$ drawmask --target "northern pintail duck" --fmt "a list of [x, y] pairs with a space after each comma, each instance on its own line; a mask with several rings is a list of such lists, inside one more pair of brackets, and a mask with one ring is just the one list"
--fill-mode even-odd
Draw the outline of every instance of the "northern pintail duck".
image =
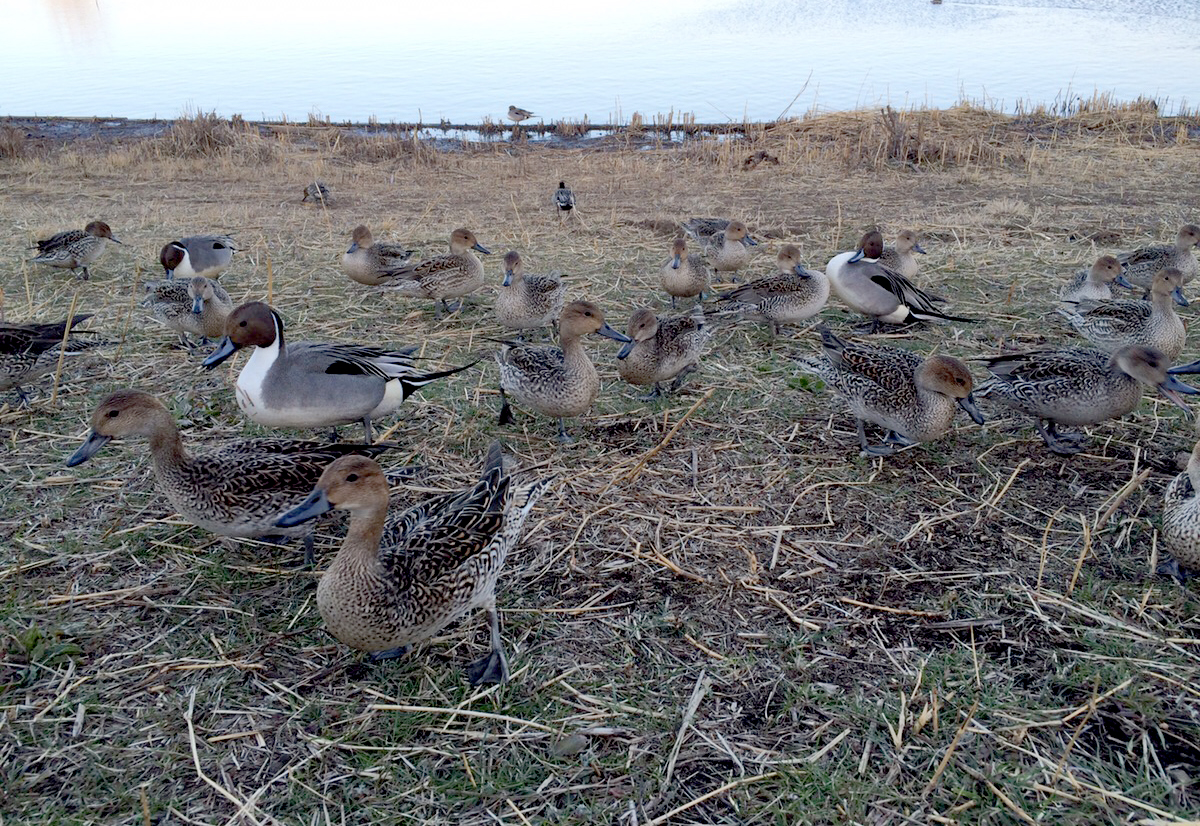
[[1122, 273], [1121, 265], [1113, 255], [1099, 256], [1090, 268], [1076, 272], [1060, 289], [1059, 300], [1065, 303], [1088, 301], [1110, 301], [1113, 296], [1111, 288], [1112, 284], [1131, 289], [1135, 286], [1127, 280]]
[[[55, 370], [58, 363], [66, 330], [70, 325], [72, 334], [75, 327], [90, 318], [92, 314], [77, 314], [72, 319], [54, 323], [38, 323], [20, 324], [0, 323], [0, 391], [15, 389], [21, 405], [28, 405], [29, 398], [22, 385]], [[67, 338], [66, 353], [72, 355], [108, 343], [97, 339]]]
[[304, 501], [329, 463], [347, 454], [380, 455], [389, 445], [326, 444], [288, 439], [259, 439], [234, 441], [196, 456], [187, 452], [175, 420], [159, 399], [142, 391], [127, 389], [114, 392], [102, 401], [91, 417], [91, 433], [66, 462], [72, 468], [94, 457], [111, 439], [137, 437], [148, 438], [156, 484], [183, 519], [209, 532], [225, 537], [252, 538], [273, 536], [304, 537], [306, 560], [311, 561], [312, 545], [311, 526], [282, 529], [276, 525], [281, 516]]
[[376, 242], [367, 226], [359, 225], [352, 231], [352, 243], [342, 258], [342, 269], [351, 280], [369, 286], [377, 286], [391, 282], [393, 278], [384, 274], [403, 265], [411, 258], [413, 251], [393, 242]]
[[745, 224], [737, 220], [695, 218], [681, 224], [685, 233], [699, 242], [703, 251], [717, 272], [734, 272], [746, 266], [750, 259], [750, 246], [757, 246], [757, 242], [750, 234]]
[[301, 341], [285, 344], [283, 320], [273, 308], [262, 302], [251, 302], [237, 307], [227, 318], [225, 335], [215, 351], [201, 364], [211, 369], [245, 346], [256, 348], [240, 372], [235, 386], [238, 405], [247, 417], [267, 427], [320, 428], [362, 421], [367, 442], [373, 440], [371, 421], [394, 412], [411, 393], [437, 379], [463, 370], [472, 365], [435, 372], [422, 372], [415, 367], [414, 346], [395, 351], [352, 344]]
[[1180, 382], [1168, 373], [1169, 361], [1161, 351], [1140, 345], [1128, 345], [1111, 354], [1099, 350], [1074, 348], [1007, 354], [985, 359], [993, 378], [981, 389], [980, 394], [1034, 417], [1037, 431], [1051, 451], [1066, 456], [1083, 450], [1084, 434], [1062, 434], [1057, 431], [1058, 425], [1085, 426], [1124, 416], [1136, 407], [1141, 397], [1143, 384], [1152, 387], [1191, 416], [1191, 412], [1180, 395], [1200, 392]]
[[906, 324], [918, 321], [950, 321], [969, 322], [974, 320], [942, 313], [933, 305], [937, 299], [917, 287], [902, 275], [880, 264], [878, 260], [883, 251], [882, 235], [877, 231], [870, 231], [864, 234], [856, 250], [838, 254], [826, 265], [826, 273], [837, 296], [852, 309], [870, 317], [872, 321], [871, 332], [877, 331], [883, 324]]
[[507, 396], [542, 415], [558, 419], [558, 440], [565, 443], [573, 440], [565, 430], [563, 418], [577, 416], [587, 411], [598, 396], [600, 388], [599, 375], [581, 343], [581, 337], [592, 332], [624, 343], [630, 339], [606, 323], [603, 313], [596, 304], [585, 301], [574, 301], [565, 306], [560, 318], [559, 328], [561, 349], [549, 346], [535, 346], [506, 341], [496, 357], [500, 372], [502, 407], [499, 423], [505, 424], [513, 420]]
[[121, 243], [113, 234], [108, 224], [102, 221], [92, 221], [82, 230], [71, 230], [58, 233], [48, 238], [36, 242], [38, 253], [31, 261], [59, 268], [67, 268], [73, 271], [82, 267], [82, 277], [85, 281], [90, 277], [89, 268], [104, 252], [108, 242]]
[[711, 329], [704, 324], [703, 313], [658, 319], [650, 308], [642, 308], [632, 313], [627, 330], [629, 341], [618, 351], [618, 372], [623, 380], [637, 386], [653, 385], [653, 392], [644, 398], [653, 398], [662, 395], [660, 383], [674, 379], [668, 391], [673, 392], [681, 386], [687, 375], [697, 369], [699, 359], [707, 347], [711, 336]]
[[496, 299], [495, 310], [497, 319], [504, 328], [520, 331], [551, 326], [559, 317], [564, 306], [566, 287], [558, 273], [540, 274], [525, 274], [520, 253], [511, 250], [504, 257], [504, 278]]
[[671, 297], [671, 306], [675, 309], [677, 298], [696, 297], [701, 302], [710, 286], [710, 272], [707, 264], [701, 256], [688, 253], [686, 241], [681, 235], [673, 241], [671, 257], [660, 266], [660, 282], [663, 288]]
[[389, 489], [378, 463], [363, 457], [346, 457], [329, 464], [308, 499], [280, 520], [282, 526], [294, 525], [336, 507], [350, 512], [350, 524], [342, 547], [317, 584], [317, 607], [327, 628], [337, 639], [377, 660], [400, 656], [478, 607], [486, 612], [490, 635], [490, 653], [467, 666], [468, 679], [472, 684], [505, 682], [509, 674], [501, 638], [494, 590], [508, 553], [519, 541], [525, 520], [552, 478], [518, 484], [505, 472], [499, 442], [490, 446], [480, 480], [469, 488], [437, 496], [404, 512], [388, 515]]
[[1189, 306], [1182, 292], [1182, 273], [1174, 268], [1166, 268], [1155, 275], [1151, 287], [1150, 301], [1132, 300], [1112, 301], [1101, 303], [1088, 302], [1071, 304], [1058, 310], [1078, 332], [1099, 348], [1111, 353], [1129, 344], [1141, 344], [1161, 350], [1169, 360], [1175, 360], [1183, 350], [1186, 338], [1185, 327], [1172, 305]]
[[567, 187], [565, 181], [560, 181], [558, 187], [553, 196], [553, 203], [560, 218], [566, 217], [574, 210], [576, 203], [575, 195], [571, 189]]
[[234, 239], [227, 235], [202, 235], [186, 237], [171, 242], [164, 246], [160, 252], [160, 262], [168, 279], [172, 279], [176, 276], [187, 278], [198, 276], [215, 279], [231, 265], [233, 254], [237, 249]]
[[830, 283], [825, 273], [805, 268], [798, 247], [790, 244], [782, 248], [777, 257], [778, 273], [756, 279], [722, 295], [719, 300], [737, 303], [752, 317], [769, 322], [775, 335], [779, 333], [781, 324], [793, 324], [802, 322], [816, 315], [826, 304], [830, 290]]
[[913, 253], [926, 254], [925, 250], [921, 247], [917, 233], [911, 230], [903, 230], [898, 234], [896, 244], [893, 248], [885, 246], [879, 260], [882, 265], [896, 272], [910, 280], [916, 277], [919, 271], [919, 261]]
[[484, 271], [482, 263], [470, 250], [476, 250], [485, 254], [491, 254], [489, 250], [482, 246], [469, 229], [460, 228], [453, 231], [450, 238], [450, 254], [433, 257], [420, 262], [405, 264], [388, 271], [388, 289], [393, 289], [407, 296], [440, 301], [439, 317], [442, 309], [452, 311], [446, 300], [464, 296], [480, 288], [484, 282]]
[[312, 201], [315, 205], [327, 205], [331, 200], [330, 190], [324, 182], [320, 181], [314, 181], [304, 187], [303, 193], [302, 202]]
[[178, 332], [180, 345], [189, 350], [194, 349], [187, 334], [199, 336], [203, 346], [210, 339], [219, 338], [225, 334], [226, 321], [233, 307], [229, 294], [218, 282], [202, 276], [194, 276], [186, 281], [178, 280], [168, 280], [146, 284], [147, 298], [153, 317], [169, 329]]
[[1192, 250], [1200, 244], [1200, 226], [1188, 224], [1179, 229], [1175, 246], [1150, 246], [1123, 253], [1116, 256], [1123, 268], [1125, 276], [1129, 281], [1138, 286], [1148, 288], [1154, 275], [1163, 268], [1173, 267], [1183, 272], [1185, 284], [1196, 278], [1200, 271], [1200, 266]]
[[519, 123], [530, 118], [535, 116], [535, 113], [525, 109], [513, 105], [509, 105], [507, 114], [508, 118], [515, 123]]
[[1182, 581], [1200, 571], [1200, 477], [1200, 442], [1198, 442], [1189, 458], [1186, 471], [1177, 475], [1165, 491], [1161, 533], [1165, 550], [1170, 554], [1172, 559], [1159, 567]]
[[[819, 377], [845, 401], [856, 421], [862, 455], [885, 456], [892, 454], [896, 448], [934, 440], [944, 435], [951, 425], [957, 410], [961, 408], [979, 425], [985, 421], [974, 402], [972, 376], [965, 364], [947, 355], [935, 355], [925, 358], [904, 349], [847, 341], [822, 326], [820, 330], [824, 359], [802, 359], [797, 363], [801, 369]], [[864, 424], [868, 420], [888, 431], [883, 445], [868, 444]]]

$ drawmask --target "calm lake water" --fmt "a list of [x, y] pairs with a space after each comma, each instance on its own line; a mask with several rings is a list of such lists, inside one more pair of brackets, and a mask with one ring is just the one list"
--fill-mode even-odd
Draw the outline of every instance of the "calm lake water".
[[7, 19], [0, 32], [0, 115], [174, 117], [194, 109], [262, 119], [306, 119], [311, 112], [343, 120], [479, 122], [484, 116], [503, 121], [509, 103], [529, 109], [546, 120], [589, 117], [592, 122], [625, 121], [633, 113], [692, 112], [700, 122], [773, 119], [781, 115], [881, 104], [947, 106], [965, 98], [1012, 110], [1022, 103], [1052, 103], [1101, 91], [1126, 101], [1141, 95], [1155, 98], [1167, 113], [1199, 103], [1200, 54], [1200, 4], [1192, 0], [946, 0], [941, 6], [918, 0], [608, 0], [592, 3], [458, 0], [452, 4], [357, 0], [351, 4], [209, 0], [201, 4], [160, 0], [3, 0]]

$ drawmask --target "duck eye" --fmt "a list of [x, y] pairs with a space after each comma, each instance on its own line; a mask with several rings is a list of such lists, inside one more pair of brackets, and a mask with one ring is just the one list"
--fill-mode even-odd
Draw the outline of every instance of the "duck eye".
[[350, 473], [352, 474], [347, 475], [346, 480], [348, 482], [354, 482], [358, 480], [358, 474], [354, 473]]
[[247, 326], [247, 322], [244, 320], [239, 323], [239, 326], [243, 328]]
[[119, 414], [119, 410], [113, 409], [107, 412], [106, 416], [109, 418], [116, 418]]

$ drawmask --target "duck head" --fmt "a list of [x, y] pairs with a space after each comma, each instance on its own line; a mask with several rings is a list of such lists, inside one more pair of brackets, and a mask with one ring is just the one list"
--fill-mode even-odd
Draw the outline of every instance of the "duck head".
[[267, 347], [278, 341], [282, 343], [283, 322], [278, 314], [268, 305], [262, 302], [249, 302], [238, 307], [232, 311], [226, 321], [226, 334], [219, 343], [217, 349], [202, 362], [202, 366], [211, 369], [233, 355], [237, 350], [247, 346]]

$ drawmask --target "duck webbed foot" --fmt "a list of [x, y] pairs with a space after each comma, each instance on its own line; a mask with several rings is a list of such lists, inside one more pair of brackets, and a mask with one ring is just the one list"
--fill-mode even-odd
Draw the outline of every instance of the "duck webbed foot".
[[1077, 454], [1083, 450], [1086, 442], [1086, 436], [1081, 433], [1070, 433], [1062, 434], [1058, 433], [1056, 423], [1052, 421], [1039, 420], [1037, 424], [1037, 431], [1049, 449], [1056, 454], [1068, 456]]
[[408, 654], [411, 649], [409, 645], [402, 645], [394, 648], [381, 651], [370, 652], [368, 657], [371, 662], [379, 662], [384, 660], [400, 658]]

